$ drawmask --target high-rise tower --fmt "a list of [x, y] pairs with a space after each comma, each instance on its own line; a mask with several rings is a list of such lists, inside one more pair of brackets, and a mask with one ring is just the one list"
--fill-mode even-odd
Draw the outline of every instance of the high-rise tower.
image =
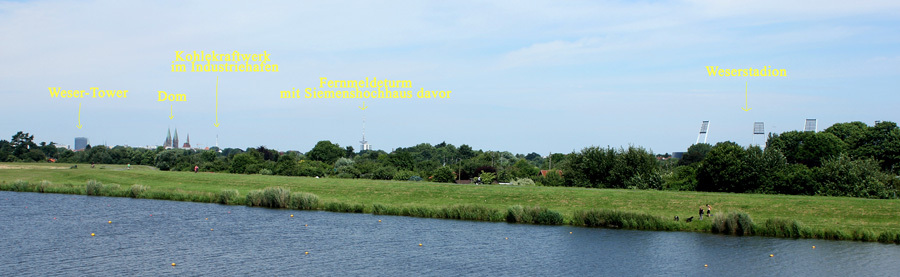
[[360, 151], [366, 151], [371, 150], [371, 145], [369, 144], [368, 143], [365, 138], [365, 120], [363, 117], [362, 141], [361, 139], [360, 144], [361, 142], [361, 147]]

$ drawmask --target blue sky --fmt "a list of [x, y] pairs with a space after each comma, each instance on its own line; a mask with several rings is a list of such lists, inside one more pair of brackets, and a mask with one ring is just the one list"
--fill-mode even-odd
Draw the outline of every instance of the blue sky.
[[[163, 144], [167, 128], [177, 128], [182, 141], [189, 132], [193, 145], [212, 146], [218, 134], [220, 146], [243, 148], [264, 145], [273, 149], [309, 151], [319, 139], [359, 148], [363, 116], [366, 120], [366, 139], [377, 149], [408, 147], [422, 142], [468, 144], [476, 149], [529, 153], [568, 152], [590, 146], [643, 146], [657, 153], [683, 151], [696, 140], [701, 120], [711, 120], [709, 143], [728, 140], [750, 145], [753, 121], [764, 121], [768, 133], [803, 129], [805, 118], [818, 118], [820, 131], [836, 122], [885, 120], [897, 122], [900, 76], [900, 1], [744, 1], [570, 1], [525, 2], [519, 1], [391, 1], [385, 2], [325, 1], [187, 1], [17, 1], [0, 3], [0, 107], [4, 111], [0, 132], [5, 138], [20, 130], [35, 134], [35, 140], [73, 144], [73, 137], [86, 136], [95, 144], [143, 146]], [[414, 88], [453, 90], [451, 99], [366, 99], [367, 110], [360, 110], [361, 99], [279, 99], [279, 91], [317, 86], [320, 77], [338, 80], [371, 78], [411, 80]], [[280, 73], [175, 73], [168, 71], [176, 51], [268, 52]], [[126, 99], [51, 99], [48, 86], [76, 89], [96, 87], [130, 90]], [[732, 68], [784, 67], [789, 75], [782, 78], [708, 77], [705, 66]], [[157, 90], [184, 93], [189, 101], [180, 103], [157, 102]], [[215, 128], [215, 83], [218, 76], [219, 126]], [[747, 81], [750, 111], [743, 111]], [[76, 128], [79, 103], [83, 128]]]

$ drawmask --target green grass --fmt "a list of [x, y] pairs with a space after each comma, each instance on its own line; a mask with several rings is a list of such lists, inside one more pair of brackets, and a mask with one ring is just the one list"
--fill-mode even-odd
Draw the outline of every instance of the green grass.
[[[218, 173], [164, 172], [143, 166], [134, 166], [131, 171], [120, 165], [98, 165], [94, 169], [82, 164], [76, 169], [68, 169], [72, 164], [0, 163], [0, 183], [11, 186], [35, 187], [26, 191], [36, 191], [41, 187], [48, 192], [85, 194], [88, 180], [100, 182], [92, 188], [99, 193], [119, 187], [123, 190], [130, 190], [137, 184], [145, 188], [138, 196], [143, 198], [258, 205], [265, 203], [283, 203], [300, 206], [282, 191], [272, 191], [266, 196], [265, 188], [279, 187], [294, 193], [309, 193], [318, 197], [315, 204], [316, 209], [332, 211], [406, 215], [426, 217], [505, 221], [511, 207], [519, 205], [531, 215], [544, 215], [547, 222], [555, 222], [555, 212], [561, 215], [564, 223], [585, 226], [585, 218], [614, 227], [658, 230], [711, 231], [713, 220], [697, 221], [698, 208], [711, 203], [716, 214], [742, 213], [750, 217], [759, 231], [759, 235], [793, 237], [805, 232], [812, 237], [879, 241], [897, 237], [900, 232], [900, 200], [888, 200], [834, 197], [658, 191], [527, 186], [461, 185], [425, 182], [383, 181], [352, 179], [294, 177], [259, 175], [241, 175]], [[676, 214], [683, 220], [678, 224], [668, 224]], [[693, 223], [683, 223], [684, 219], [695, 216]], [[45, 179], [57, 187], [48, 188]], [[16, 180], [24, 180], [28, 184], [16, 184]], [[533, 219], [521, 222], [540, 223]], [[122, 197], [136, 194], [123, 192]]]

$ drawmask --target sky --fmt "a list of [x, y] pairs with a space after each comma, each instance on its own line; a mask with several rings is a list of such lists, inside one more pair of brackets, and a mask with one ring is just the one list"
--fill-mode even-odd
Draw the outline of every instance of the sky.
[[[753, 122], [764, 122], [767, 134], [803, 129], [806, 118], [817, 119], [819, 131], [839, 122], [861, 121], [872, 126], [876, 120], [897, 122], [900, 76], [900, 1], [728, 1], [682, 1], [0, 1], [0, 137], [7, 139], [20, 130], [34, 135], [36, 140], [72, 145], [75, 137], [88, 137], [92, 145], [162, 146], [168, 129], [177, 130], [182, 143], [188, 133], [193, 147], [218, 146], [240, 148], [263, 146], [280, 150], [308, 151], [321, 139], [359, 150], [364, 118], [366, 138], [375, 149], [386, 150], [426, 143], [468, 144], [476, 149], [522, 153], [567, 153], [591, 146], [612, 147], [644, 146], [656, 153], [683, 151], [696, 142], [702, 120], [711, 121], [707, 142], [733, 141], [745, 146], [766, 140], [752, 135]], [[331, 80], [410, 80], [414, 96], [419, 89], [453, 91], [447, 99], [282, 99], [280, 90], [318, 88], [321, 77]], [[176, 52], [267, 53], [279, 72], [171, 72]], [[706, 66], [725, 68], [785, 68], [785, 77], [710, 77]], [[126, 98], [52, 98], [48, 88], [87, 90], [91, 87], [129, 91]], [[158, 90], [185, 95], [185, 102], [158, 101]]]

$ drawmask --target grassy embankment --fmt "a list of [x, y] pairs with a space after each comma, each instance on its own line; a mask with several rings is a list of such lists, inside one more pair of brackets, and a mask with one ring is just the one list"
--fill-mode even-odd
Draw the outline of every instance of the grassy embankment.
[[[149, 167], [135, 166], [131, 171], [120, 165], [98, 165], [93, 169], [88, 165], [79, 165], [78, 169], [70, 169], [68, 164], [31, 164], [1, 163], [0, 168], [0, 189], [8, 190], [87, 194], [88, 180], [96, 180], [91, 194], [201, 202], [222, 202], [291, 208], [491, 221], [502, 221], [657, 230], [699, 231], [738, 234], [893, 242], [900, 242], [900, 201], [852, 198], [689, 192], [653, 191], [552, 187], [473, 186], [424, 182], [402, 182], [346, 179], [180, 172], [162, 172]], [[717, 216], [712, 220], [696, 221], [698, 208], [708, 203], [712, 205]], [[684, 223], [684, 219], [695, 215], [694, 223]], [[683, 220], [676, 223], [671, 219], [677, 215]]]

